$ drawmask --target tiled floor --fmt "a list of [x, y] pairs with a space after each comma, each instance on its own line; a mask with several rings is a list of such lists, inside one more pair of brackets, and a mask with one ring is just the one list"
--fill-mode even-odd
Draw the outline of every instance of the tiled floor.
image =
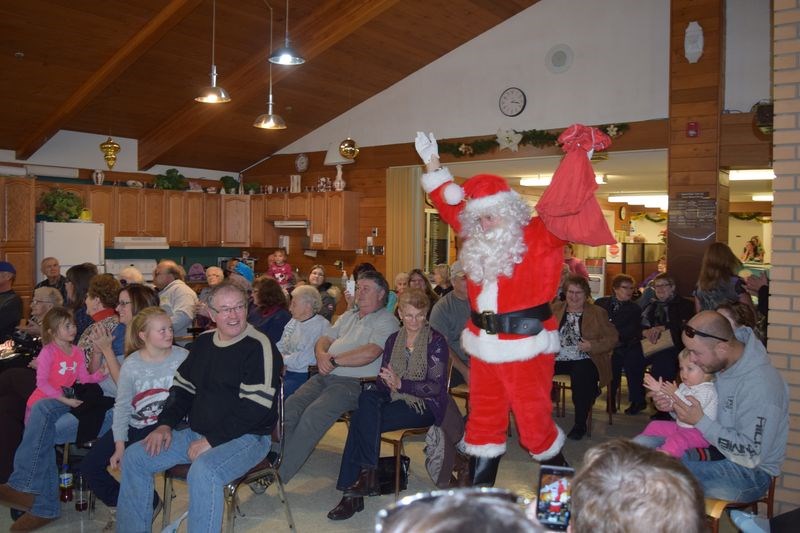
[[[395, 502], [393, 495], [365, 499], [365, 510], [347, 521], [335, 522], [327, 519], [326, 513], [337, 504], [341, 496], [335, 489], [335, 481], [338, 473], [340, 457], [346, 435], [346, 426], [338, 422], [326, 435], [301, 471], [285, 489], [298, 532], [373, 532], [375, 514], [383, 507]], [[247, 486], [239, 490], [241, 516], [236, 517], [236, 532], [284, 531], [288, 529], [283, 507], [273, 486], [265, 494], [255, 495]], [[614, 416], [612, 425], [608, 426], [604, 402], [600, 401], [595, 407], [593, 435], [580, 441], [567, 440], [564, 454], [573, 466], [579, 466], [585, 451], [593, 445], [613, 437], [633, 437], [646, 425], [648, 418], [646, 412], [632, 417], [620, 413]], [[509, 489], [528, 496], [532, 495], [538, 472], [538, 465], [518, 446], [515, 435], [509, 442], [509, 448], [501, 463], [496, 486]], [[99, 502], [94, 519], [89, 521], [87, 513], [77, 513], [72, 504], [64, 505], [62, 517], [40, 531], [47, 532], [101, 532], [108, 516], [108, 510]], [[424, 467], [423, 437], [411, 438], [405, 452], [411, 457], [409, 489], [400, 496], [434, 489]], [[172, 518], [178, 517], [187, 507], [185, 486], [176, 482], [177, 499], [173, 501]], [[572, 427], [572, 417], [568, 399], [567, 417], [555, 419], [566, 432]], [[7, 509], [0, 509], [0, 529], [6, 529], [11, 523]], [[724, 533], [736, 530], [729, 523], [724, 523], [721, 529]], [[161, 521], [161, 515], [156, 521], [153, 531], [160, 531]], [[156, 486], [161, 493], [161, 481], [157, 480]], [[384, 455], [390, 455], [390, 449], [384, 449]], [[179, 531], [186, 531], [185, 524]]]

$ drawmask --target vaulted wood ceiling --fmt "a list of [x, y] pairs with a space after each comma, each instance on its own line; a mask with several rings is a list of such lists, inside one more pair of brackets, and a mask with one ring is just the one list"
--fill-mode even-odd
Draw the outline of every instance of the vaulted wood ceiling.
[[[264, 0], [217, 0], [216, 57], [218, 84], [231, 94], [232, 102], [218, 105], [199, 104], [192, 99], [210, 82], [212, 0], [26, 0], [0, 3], [0, 100], [3, 109], [0, 124], [0, 149], [14, 150], [20, 159], [27, 159], [60, 129], [139, 139], [139, 169], [161, 164], [237, 171], [271, 154], [459, 46], [532, 5], [539, 0], [290, 0], [289, 22], [290, 44], [306, 58], [304, 66], [273, 66], [273, 88], [276, 110], [289, 123], [287, 130], [271, 131], [251, 127], [255, 118], [266, 111], [268, 86], [269, 11]], [[273, 48], [283, 45], [286, 5], [282, 0], [271, 0], [274, 16]]]

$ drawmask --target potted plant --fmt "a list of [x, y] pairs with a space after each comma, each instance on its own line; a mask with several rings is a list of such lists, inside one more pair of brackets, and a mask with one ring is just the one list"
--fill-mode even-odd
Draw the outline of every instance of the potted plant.
[[37, 214], [39, 218], [47, 221], [64, 222], [69, 220], [78, 218], [84, 206], [81, 198], [73, 193], [57, 188], [42, 195], [40, 202], [41, 207]]
[[234, 177], [229, 175], [225, 175], [220, 178], [221, 187], [228, 193], [237, 193], [239, 185], [239, 181]]
[[188, 187], [188, 183], [184, 176], [175, 168], [169, 168], [165, 174], [160, 174], [155, 177], [154, 182], [155, 188], [167, 190], [186, 190]]

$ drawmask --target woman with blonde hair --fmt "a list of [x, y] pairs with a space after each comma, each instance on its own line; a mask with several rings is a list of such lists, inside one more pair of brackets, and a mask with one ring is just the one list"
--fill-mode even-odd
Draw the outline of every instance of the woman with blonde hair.
[[441, 298], [453, 289], [450, 279], [450, 267], [445, 263], [435, 265], [433, 272], [434, 284], [433, 291]]

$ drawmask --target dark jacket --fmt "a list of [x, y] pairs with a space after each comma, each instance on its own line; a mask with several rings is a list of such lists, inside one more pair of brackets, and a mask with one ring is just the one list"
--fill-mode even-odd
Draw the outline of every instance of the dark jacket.
[[[695, 313], [695, 307], [692, 301], [678, 295], [674, 295], [672, 299], [665, 304], [661, 304], [658, 300], [652, 300], [647, 306], [643, 312], [642, 317], [642, 326], [646, 329], [657, 326], [664, 326], [670, 331], [674, 345], [679, 351], [683, 349], [682, 335], [682, 328]], [[659, 305], [666, 305], [666, 314], [658, 312]]]
[[[598, 370], [600, 386], [606, 386], [612, 379], [611, 364], [611, 356], [619, 337], [617, 330], [609, 320], [608, 315], [604, 309], [587, 301], [581, 318], [580, 325], [581, 337], [592, 345], [589, 354], [591, 358]], [[566, 302], [558, 301], [552, 305], [554, 316], [560, 325], [565, 317]]]

